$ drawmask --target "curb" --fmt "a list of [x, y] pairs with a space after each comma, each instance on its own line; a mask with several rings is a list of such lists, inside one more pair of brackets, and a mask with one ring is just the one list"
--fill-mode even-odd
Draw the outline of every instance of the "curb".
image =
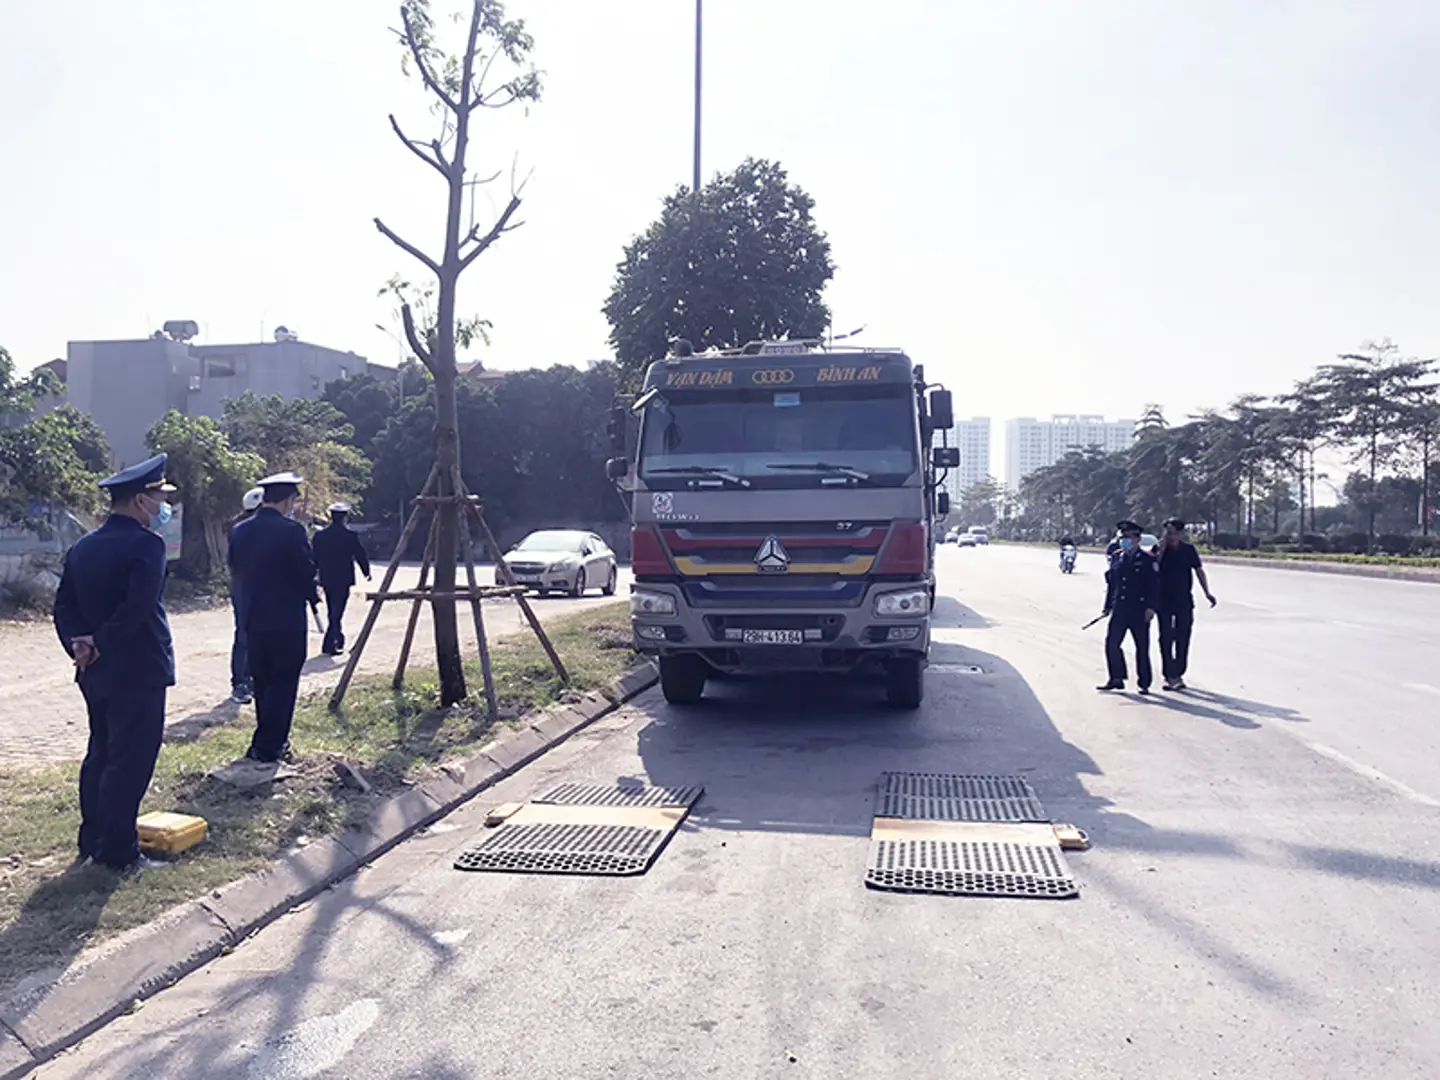
[[206, 896], [174, 907], [56, 982], [16, 994], [0, 1004], [0, 1080], [17, 1080], [152, 996], [355, 871], [658, 683], [658, 669], [649, 660], [633, 667], [610, 685], [611, 697], [591, 691], [576, 703], [554, 707], [535, 716], [527, 725], [488, 744], [470, 759], [440, 767], [442, 774], [380, 804], [363, 825], [320, 840]]
[[1440, 584], [1440, 570], [1430, 568], [1329, 562], [1317, 560], [1295, 560], [1237, 557], [1218, 555], [1203, 555], [1204, 563], [1240, 567], [1248, 566], [1265, 569], [1277, 569], [1348, 576], [1422, 582]]
[[[1321, 560], [1287, 559], [1219, 555], [1201, 552], [1205, 564], [1284, 570], [1440, 584], [1440, 569], [1397, 565], [1342, 563]], [[1004, 545], [1018, 547], [1047, 548], [1051, 546], [1025, 542], [1000, 541]], [[1104, 548], [1081, 546], [1080, 551], [1093, 554], [1103, 554]]]

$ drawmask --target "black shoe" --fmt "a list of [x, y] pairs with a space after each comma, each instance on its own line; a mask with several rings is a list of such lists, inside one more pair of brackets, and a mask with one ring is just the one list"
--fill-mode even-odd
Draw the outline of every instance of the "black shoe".
[[1138, 693], [1142, 696], [1148, 696], [1151, 692], [1149, 686], [1142, 686], [1138, 688]]
[[237, 686], [232, 689], [232, 701], [239, 705], [250, 704], [253, 700], [253, 692], [248, 686]]
[[1106, 683], [1095, 688], [1102, 692], [1119, 691], [1124, 689], [1124, 681], [1111, 680]]

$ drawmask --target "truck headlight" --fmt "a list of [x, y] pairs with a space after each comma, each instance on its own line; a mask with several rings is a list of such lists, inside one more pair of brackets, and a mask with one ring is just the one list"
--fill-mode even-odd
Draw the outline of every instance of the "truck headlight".
[[929, 594], [927, 589], [910, 589], [879, 594], [874, 601], [873, 609], [876, 616], [889, 618], [922, 616], [928, 613], [929, 605]]
[[667, 594], [645, 591], [633, 590], [631, 594], [631, 615], [652, 616], [674, 616], [677, 610], [675, 598]]

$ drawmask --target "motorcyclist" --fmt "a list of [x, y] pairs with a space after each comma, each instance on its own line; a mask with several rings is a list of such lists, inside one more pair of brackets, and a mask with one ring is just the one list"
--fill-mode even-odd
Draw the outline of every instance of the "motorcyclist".
[[1060, 541], [1060, 567], [1063, 572], [1068, 572], [1073, 565], [1077, 554], [1077, 550], [1074, 540], [1067, 534]]

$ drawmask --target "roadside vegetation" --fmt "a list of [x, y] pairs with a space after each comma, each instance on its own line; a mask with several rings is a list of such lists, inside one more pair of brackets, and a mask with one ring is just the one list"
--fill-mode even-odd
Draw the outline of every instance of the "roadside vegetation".
[[[142, 812], [165, 810], [198, 815], [209, 823], [209, 838], [167, 867], [128, 881], [95, 867], [64, 872], [73, 857], [78, 818], [77, 764], [36, 770], [0, 768], [0, 984], [1, 996], [29, 975], [63, 966], [83, 949], [150, 920], [172, 906], [203, 894], [367, 816], [379, 801], [427, 778], [448, 760], [468, 756], [534, 711], [590, 690], [604, 692], [633, 662], [627, 604], [608, 604], [558, 619], [546, 627], [570, 674], [569, 686], [560, 683], [536, 638], [529, 633], [492, 643], [492, 663], [502, 720], [498, 731], [486, 719], [484, 702], [473, 697], [447, 709], [439, 709], [436, 671], [411, 670], [404, 690], [393, 691], [388, 678], [357, 681], [339, 718], [326, 710], [328, 691], [311, 696], [297, 708], [292, 740], [299, 756], [277, 779], [250, 789], [238, 788], [212, 775], [244, 754], [255, 722], [252, 709], [241, 710], [226, 723], [164, 745]], [[340, 765], [353, 769], [371, 790], [341, 778]], [[478, 661], [468, 673], [471, 686], [480, 686]]]

